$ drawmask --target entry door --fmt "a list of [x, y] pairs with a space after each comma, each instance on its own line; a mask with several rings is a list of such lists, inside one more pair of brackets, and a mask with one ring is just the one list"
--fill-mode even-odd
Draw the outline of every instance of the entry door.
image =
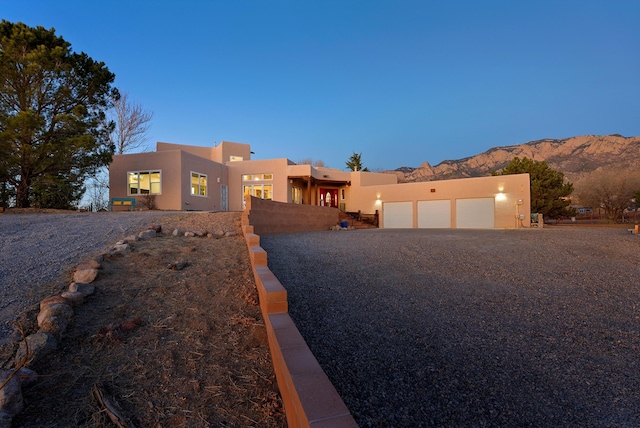
[[326, 206], [338, 208], [339, 204], [338, 197], [338, 189], [324, 189], [320, 188], [320, 199], [319, 204], [322, 206]]

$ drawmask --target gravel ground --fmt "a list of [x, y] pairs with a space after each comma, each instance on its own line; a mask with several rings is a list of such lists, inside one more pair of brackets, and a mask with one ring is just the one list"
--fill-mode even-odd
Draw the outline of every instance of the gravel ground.
[[137, 232], [164, 216], [177, 214], [174, 212], [147, 211], [143, 212], [70, 213], [28, 214], [0, 214], [0, 344], [6, 342], [13, 331], [11, 324], [19, 313], [40, 300], [48, 292], [47, 283], [66, 273], [80, 262], [96, 254], [107, 246], [130, 234]]
[[620, 229], [558, 227], [539, 230], [379, 230], [263, 236], [260, 243], [268, 252], [269, 265], [288, 291], [291, 315], [319, 361], [361, 426], [392, 427], [443, 426], [531, 426], [540, 427], [573, 426], [622, 427], [640, 426], [640, 238]]

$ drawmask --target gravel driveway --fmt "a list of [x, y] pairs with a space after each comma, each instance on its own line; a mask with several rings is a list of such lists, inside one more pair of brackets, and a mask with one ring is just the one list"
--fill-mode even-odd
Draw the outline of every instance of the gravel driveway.
[[539, 230], [379, 230], [263, 236], [260, 244], [267, 250], [270, 267], [288, 291], [291, 314], [310, 347], [361, 426], [390, 427], [438, 426], [531, 426], [542, 427], [569, 426], [640, 426], [640, 238], [621, 229], [558, 227]]
[[120, 239], [144, 228], [164, 215], [175, 215], [175, 212], [145, 212], [68, 213], [54, 214], [0, 214], [0, 344], [7, 341], [13, 329], [11, 325], [17, 315], [29, 306], [38, 302], [48, 291], [47, 283], [76, 266], [80, 262]]

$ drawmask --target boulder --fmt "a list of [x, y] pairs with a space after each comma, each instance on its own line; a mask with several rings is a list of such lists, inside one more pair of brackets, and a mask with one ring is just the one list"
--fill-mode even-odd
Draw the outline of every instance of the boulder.
[[149, 224], [151, 225], [147, 226], [147, 230], [153, 230], [158, 233], [161, 233], [162, 229], [162, 226], [159, 224]]
[[187, 237], [194, 237], [196, 236], [194, 232], [190, 231], [186, 231], [184, 235]]
[[184, 235], [184, 232], [182, 230], [178, 229], [174, 229], [172, 233], [173, 236], [180, 236]]

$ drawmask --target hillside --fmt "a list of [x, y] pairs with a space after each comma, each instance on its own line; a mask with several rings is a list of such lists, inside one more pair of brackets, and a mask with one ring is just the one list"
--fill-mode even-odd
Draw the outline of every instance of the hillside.
[[414, 182], [485, 176], [490, 175], [492, 171], [501, 169], [515, 157], [525, 157], [538, 161], [546, 161], [552, 168], [563, 172], [567, 178], [579, 188], [580, 181], [591, 172], [599, 168], [614, 168], [621, 171], [633, 169], [637, 171], [640, 167], [640, 137], [625, 137], [618, 135], [597, 136], [589, 135], [562, 139], [545, 139], [512, 146], [496, 147], [477, 155], [457, 160], [446, 160], [432, 167], [427, 161], [414, 169], [404, 167], [394, 171], [387, 172], [397, 174], [399, 182]]

